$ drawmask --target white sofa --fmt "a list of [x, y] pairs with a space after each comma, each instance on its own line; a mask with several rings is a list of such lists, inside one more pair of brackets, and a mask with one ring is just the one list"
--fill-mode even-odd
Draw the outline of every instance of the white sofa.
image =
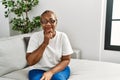
[[[25, 35], [20, 35], [12, 37], [0, 39], [0, 80], [28, 80], [28, 79], [27, 75], [29, 70], [34, 68], [34, 66], [27, 67], [26, 56], [26, 47], [25, 43], [23, 39], [24, 36], [28, 36], [31, 34], [27, 35], [29, 34]], [[72, 59], [69, 65], [71, 69], [71, 75], [69, 79], [70, 80], [120, 80], [120, 64], [110, 63], [106, 62], [102, 62], [89, 60]]]
[[[28, 80], [28, 76], [27, 75], [29, 70], [35, 68], [33, 67], [37, 65], [31, 66], [27, 66], [26, 55], [26, 44], [24, 38], [24, 37], [28, 37], [32, 35], [30, 34], [25, 34], [23, 35], [19, 35], [11, 37], [1, 38], [0, 39], [0, 80]], [[75, 55], [72, 56], [75, 57]]]

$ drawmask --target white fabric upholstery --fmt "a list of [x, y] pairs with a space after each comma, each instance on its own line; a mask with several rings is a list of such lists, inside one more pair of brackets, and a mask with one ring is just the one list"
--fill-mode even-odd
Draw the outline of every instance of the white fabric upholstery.
[[0, 76], [0, 80], [14, 80], [16, 79], [5, 78], [1, 78]]
[[[71, 75], [69, 79], [67, 80], [120, 80], [120, 75], [119, 77], [120, 73], [120, 64], [111, 63], [105, 62], [94, 61], [86, 60], [75, 59], [71, 59], [71, 61], [69, 65], [71, 69]], [[28, 80], [27, 75], [28, 71], [31, 69], [33, 69], [33, 65], [32, 67], [28, 67], [28, 68], [16, 71], [13, 72], [2, 77], [7, 78], [12, 78], [18, 80]]]
[[16, 38], [9, 38], [1, 40], [0, 41], [0, 76], [9, 72], [20, 69], [24, 68], [26, 65], [26, 61], [25, 57], [26, 53], [25, 52], [25, 48], [24, 43], [21, 37], [16, 37], [18, 38], [14, 37]]
[[31, 69], [29, 68], [25, 68], [27, 69], [18, 70], [10, 73], [3, 76], [1, 77], [8, 78], [12, 78], [16, 80], [28, 80], [28, 75], [27, 77], [28, 71]]
[[69, 80], [120, 80], [120, 64], [105, 62], [96, 61], [88, 60], [73, 59], [72, 58], [70, 65], [72, 72], [71, 70], [71, 75]]

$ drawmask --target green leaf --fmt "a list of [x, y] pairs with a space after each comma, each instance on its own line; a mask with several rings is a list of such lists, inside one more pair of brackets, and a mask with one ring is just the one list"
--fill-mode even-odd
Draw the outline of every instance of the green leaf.
[[16, 31], [20, 31], [21, 33], [25, 33], [32, 32], [35, 28], [39, 27], [39, 29], [41, 24], [40, 23], [40, 16], [37, 16], [30, 20], [29, 17], [29, 10], [30, 12], [33, 8], [34, 7], [39, 3], [39, 0], [2, 0], [2, 5], [6, 6], [4, 7], [7, 8], [7, 11], [5, 11], [5, 17], [8, 17], [9, 12], [10, 13], [14, 13], [15, 14], [14, 18], [10, 21], [11, 26], [12, 24], [12, 29]]
[[5, 15], [6, 19], [8, 16], [9, 15]]
[[5, 11], [5, 14], [9, 13], [7, 12], [9, 11]]

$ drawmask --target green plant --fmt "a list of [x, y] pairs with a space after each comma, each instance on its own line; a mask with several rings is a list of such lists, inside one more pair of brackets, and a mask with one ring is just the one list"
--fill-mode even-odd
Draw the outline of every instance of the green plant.
[[40, 16], [32, 17], [34, 18], [30, 20], [28, 13], [31, 9], [32, 11], [32, 8], [36, 6], [37, 4], [38, 6], [39, 0], [2, 0], [2, 4], [4, 5], [6, 10], [5, 13], [5, 17], [8, 17], [10, 13], [14, 13], [15, 15], [15, 17], [11, 19], [10, 24], [12, 25], [12, 29], [16, 31], [18, 31], [22, 33], [27, 33], [31, 32], [36, 28], [40, 28], [41, 24], [40, 23]]

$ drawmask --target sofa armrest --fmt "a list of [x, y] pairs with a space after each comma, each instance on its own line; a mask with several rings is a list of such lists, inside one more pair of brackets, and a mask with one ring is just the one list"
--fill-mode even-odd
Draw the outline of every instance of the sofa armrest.
[[80, 59], [80, 50], [78, 49], [73, 49], [73, 55], [72, 53], [71, 58], [78, 59]]

